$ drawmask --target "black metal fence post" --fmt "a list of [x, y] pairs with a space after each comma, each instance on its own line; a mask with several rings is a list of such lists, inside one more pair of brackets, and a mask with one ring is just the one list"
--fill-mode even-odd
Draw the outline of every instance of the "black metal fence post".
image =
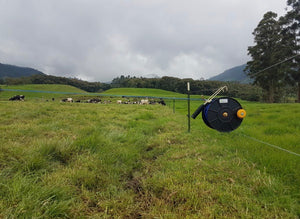
[[187, 82], [187, 86], [188, 98], [188, 116], [187, 114], [188, 118], [188, 131], [190, 134], [190, 84], [191, 83]]
[[173, 100], [173, 113], [175, 113], [175, 97]]

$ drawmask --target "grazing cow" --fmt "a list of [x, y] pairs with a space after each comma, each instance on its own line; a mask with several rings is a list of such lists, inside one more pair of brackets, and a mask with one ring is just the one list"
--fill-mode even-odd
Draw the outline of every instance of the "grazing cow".
[[158, 100], [158, 103], [165, 106], [166, 104], [164, 100], [162, 98], [159, 102]]
[[150, 105], [154, 105], [157, 104], [157, 101], [153, 100], [150, 100], [149, 103]]
[[93, 98], [87, 101], [89, 103], [97, 103], [101, 102], [101, 99], [97, 98]]
[[117, 100], [117, 104], [122, 104], [122, 100]]
[[63, 102], [73, 102], [73, 99], [71, 98], [66, 98], [61, 100]]
[[149, 104], [149, 100], [147, 99], [143, 99], [139, 102], [143, 105], [145, 105]]
[[122, 104], [131, 104], [130, 100], [128, 99], [124, 100], [126, 101], [122, 101]]
[[111, 102], [111, 100], [103, 100], [105, 101], [101, 103], [106, 104], [112, 103]]
[[13, 101], [24, 101], [25, 96], [23, 95], [17, 95], [12, 97], [8, 100]]

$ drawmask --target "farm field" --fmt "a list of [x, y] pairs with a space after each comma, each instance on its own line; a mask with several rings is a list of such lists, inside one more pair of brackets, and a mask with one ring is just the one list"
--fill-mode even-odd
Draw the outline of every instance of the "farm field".
[[186, 95], [164, 90], [158, 89], [150, 89], [132, 88], [114, 88], [103, 92], [103, 94], [123, 95], [140, 96], [147, 96], [166, 97], [173, 97], [186, 98]]
[[[0, 100], [7, 100], [11, 97], [18, 94], [20, 95], [21, 94], [25, 95], [25, 99], [34, 100], [49, 100], [54, 97], [55, 98], [63, 98], [67, 95], [62, 93], [65, 93], [63, 92], [72, 93], [88, 93], [84, 91], [75, 87], [67, 85], [49, 84], [29, 84], [27, 85], [14, 85], [16, 86], [11, 85], [7, 86], [8, 85], [2, 85], [1, 84], [0, 89], [21, 90], [28, 90], [28, 92], [13, 91], [8, 91], [0, 92]], [[30, 91], [43, 91], [41, 92], [29, 92]], [[71, 94], [67, 96], [74, 96], [74, 94]], [[58, 92], [56, 93], [50, 93], [52, 92]]]
[[[32, 92], [24, 102], [11, 102], [6, 100], [14, 92], [0, 92], [0, 170], [0, 217], [22, 218], [33, 217], [51, 218], [55, 217], [148, 218], [232, 218], [236, 217], [249, 218], [300, 218], [300, 157], [264, 144], [263, 142], [300, 154], [300, 104], [268, 104], [240, 101], [248, 115], [238, 129], [230, 133], [220, 133], [205, 126], [200, 117], [191, 121], [191, 133], [187, 133], [187, 102], [176, 100], [174, 114], [171, 101], [168, 106], [154, 105], [139, 105], [97, 104], [48, 102], [44, 101], [54, 95], [58, 98], [68, 97], [62, 94], [44, 94], [50, 96], [35, 96]], [[126, 95], [172, 96], [172, 92], [143, 89], [112, 89], [105, 94]], [[192, 101], [191, 107], [192, 112], [203, 102]], [[61, 87], [61, 92], [73, 92]], [[51, 88], [47, 85], [36, 90]], [[186, 96], [174, 93], [177, 98]]]

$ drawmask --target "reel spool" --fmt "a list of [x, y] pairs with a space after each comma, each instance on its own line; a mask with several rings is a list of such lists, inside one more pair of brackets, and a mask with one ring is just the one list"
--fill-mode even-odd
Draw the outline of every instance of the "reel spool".
[[202, 118], [205, 124], [209, 127], [218, 131], [223, 132], [230, 132], [238, 128], [246, 115], [246, 111], [242, 107], [239, 102], [232, 98], [228, 97], [223, 97], [219, 98], [215, 98], [203, 104], [195, 111], [191, 117], [194, 119], [202, 112]]

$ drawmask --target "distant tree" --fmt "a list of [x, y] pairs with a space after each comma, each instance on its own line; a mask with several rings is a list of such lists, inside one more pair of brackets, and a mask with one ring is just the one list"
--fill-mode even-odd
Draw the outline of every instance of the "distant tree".
[[[292, 9], [287, 12], [285, 16], [281, 17], [280, 21], [283, 28], [281, 33], [283, 37], [283, 45], [284, 43], [286, 48], [285, 53], [288, 57], [292, 57], [300, 53], [300, 0], [287, 0], [287, 5]], [[293, 60], [286, 63], [285, 64], [287, 71], [286, 80], [292, 85], [296, 85], [298, 92], [298, 102], [300, 102], [300, 56], [296, 56]]]
[[262, 92], [261, 88], [259, 87], [248, 84], [243, 84], [235, 82], [208, 81], [203, 80], [181, 79], [173, 77], [165, 76], [161, 78], [145, 78], [129, 77], [121, 76], [113, 79], [111, 87], [121, 87], [144, 88], [153, 88], [166, 90], [181, 93], [187, 93], [187, 82], [190, 82], [191, 94], [206, 95], [210, 95], [214, 93], [218, 88], [225, 85], [229, 87], [229, 91], [222, 94], [229, 96], [241, 98], [247, 100], [253, 101], [257, 101], [261, 100]]
[[181, 79], [173, 77], [166, 76], [162, 77], [159, 84], [161, 90], [162, 89], [170, 91], [176, 91], [177, 93], [176, 88], [179, 89], [178, 87], [178, 83], [180, 83]]
[[277, 14], [273, 12], [267, 12], [263, 17], [263, 18], [253, 32], [255, 45], [248, 47], [248, 53], [252, 59], [251, 61], [247, 62], [246, 71], [249, 76], [254, 79], [254, 83], [260, 86], [264, 90], [266, 95], [265, 100], [268, 102], [275, 102], [279, 101], [280, 97], [280, 91], [284, 84], [284, 72], [280, 67], [272, 68], [262, 71], [263, 70], [281, 61], [286, 57], [282, 55], [282, 51], [284, 47], [281, 43], [283, 37], [280, 35], [281, 27], [277, 19]]

